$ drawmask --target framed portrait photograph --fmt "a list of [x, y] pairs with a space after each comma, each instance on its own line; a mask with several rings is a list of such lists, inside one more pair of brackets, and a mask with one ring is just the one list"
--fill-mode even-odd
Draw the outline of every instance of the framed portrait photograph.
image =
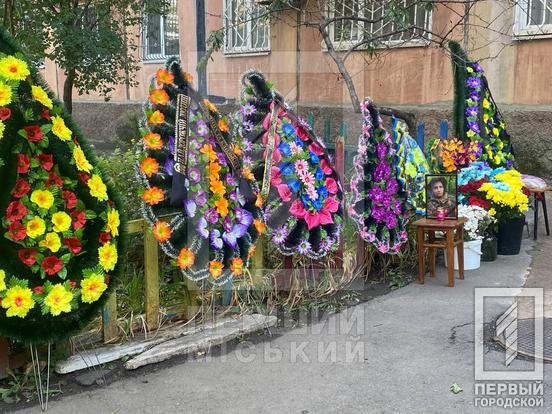
[[446, 219], [452, 220], [458, 218], [457, 174], [427, 174], [425, 178], [426, 204], [426, 218], [443, 220]]

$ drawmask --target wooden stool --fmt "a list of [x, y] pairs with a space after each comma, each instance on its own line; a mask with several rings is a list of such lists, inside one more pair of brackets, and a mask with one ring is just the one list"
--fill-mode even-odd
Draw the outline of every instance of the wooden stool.
[[527, 188], [533, 196], [534, 202], [534, 240], [537, 240], [538, 232], [539, 205], [539, 201], [542, 205], [544, 218], [546, 231], [547, 236], [550, 236], [550, 230], [548, 216], [547, 212], [546, 197], [546, 192], [552, 191], [551, 188], [548, 187], [544, 189]]
[[[429, 269], [430, 277], [435, 277], [435, 248], [442, 248], [446, 250], [448, 269], [448, 279], [450, 287], [454, 287], [454, 248], [457, 247], [459, 266], [459, 278], [464, 280], [464, 262], [463, 249], [464, 223], [468, 220], [462, 217], [455, 220], [441, 220], [423, 218], [413, 223], [417, 228], [418, 259], [419, 265], [419, 283], [424, 285], [425, 271], [425, 248], [428, 248], [429, 254]], [[446, 237], [437, 237], [435, 232], [444, 232]], [[426, 232], [428, 235], [427, 242], [425, 236]]]

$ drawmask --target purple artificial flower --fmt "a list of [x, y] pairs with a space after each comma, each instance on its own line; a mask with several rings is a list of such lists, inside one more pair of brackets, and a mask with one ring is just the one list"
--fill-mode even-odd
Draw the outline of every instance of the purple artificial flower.
[[175, 138], [174, 136], [170, 136], [169, 139], [169, 150], [171, 154], [174, 154], [175, 150]]
[[397, 180], [393, 179], [389, 180], [387, 186], [386, 190], [386, 194], [391, 195], [397, 193], [399, 186]]
[[380, 223], [384, 221], [386, 217], [386, 212], [384, 208], [380, 206], [377, 205], [372, 208], [371, 215], [376, 221], [376, 222]]
[[274, 229], [272, 240], [275, 244], [280, 245], [284, 243], [288, 235], [288, 230], [283, 226], [279, 228], [275, 230]]
[[389, 165], [385, 162], [380, 162], [373, 173], [374, 181], [378, 182], [380, 181], [384, 181], [388, 180], [391, 176], [391, 169]]
[[195, 200], [196, 204], [200, 207], [206, 204], [207, 202], [207, 194], [202, 190], [201, 190], [197, 192], [195, 196]]
[[335, 242], [335, 239], [331, 237], [327, 237], [323, 239], [320, 244], [320, 250], [325, 252], [330, 251], [333, 246]]
[[475, 152], [475, 156], [478, 158], [482, 155], [483, 151], [483, 147], [481, 142], [479, 141], [477, 141], [476, 144], [477, 148]]
[[509, 169], [513, 168], [513, 161], [510, 159], [508, 159], [506, 163], [506, 167]]
[[466, 116], [470, 117], [474, 117], [478, 115], [478, 108], [475, 106], [471, 106], [473, 107], [468, 107], [465, 112]]
[[385, 218], [385, 223], [388, 229], [390, 229], [390, 230], [396, 227], [397, 223], [398, 223], [397, 218], [394, 214], [387, 214]]
[[470, 88], [475, 89], [480, 88], [481, 86], [481, 79], [477, 77], [469, 77], [467, 80], [467, 84]]
[[208, 144], [209, 144], [214, 148], [215, 148], [217, 144], [216, 143], [216, 138], [213, 136], [209, 136], [208, 140]]
[[476, 61], [473, 65], [473, 69], [477, 72], [479, 73], [483, 73], [484, 71], [480, 64], [477, 62]]
[[220, 152], [217, 152], [217, 156], [219, 164], [222, 166], [227, 166], [227, 162], [224, 154]]
[[469, 93], [468, 98], [474, 101], [475, 102], [479, 102], [480, 100], [480, 96], [479, 92], [475, 91], [473, 91]]
[[222, 249], [223, 245], [223, 240], [221, 237], [220, 231], [216, 229], [215, 229], [211, 231], [210, 236], [210, 246], [215, 249], [218, 250]]
[[247, 133], [248, 132], [252, 131], [254, 127], [253, 123], [250, 121], [246, 121], [242, 122], [242, 127], [243, 131]]
[[199, 169], [197, 168], [191, 168], [188, 173], [189, 178], [192, 183], [199, 183], [201, 180], [201, 174]]
[[312, 246], [311, 245], [307, 240], [303, 239], [303, 241], [302, 239], [297, 247], [297, 252], [304, 255], [311, 251]]
[[310, 126], [307, 120], [304, 118], [300, 116], [298, 118], [298, 122], [300, 126], [302, 126], [306, 131], [310, 130]]
[[480, 132], [480, 130], [479, 125], [477, 121], [468, 121], [468, 128], [477, 134], [481, 133]]
[[163, 167], [166, 172], [169, 176], [173, 176], [174, 163], [174, 159], [171, 157], [167, 157], [166, 161], [165, 159], [164, 167]]
[[240, 107], [240, 112], [246, 117], [251, 115], [255, 113], [256, 111], [256, 110], [255, 106], [248, 102]]
[[241, 144], [242, 151], [245, 152], [250, 152], [252, 149], [252, 144], [250, 140], [244, 139]]
[[242, 158], [242, 162], [244, 166], [249, 168], [252, 167], [253, 163], [252, 158], [249, 156], [243, 156]]
[[188, 200], [190, 199], [184, 201], [184, 206], [186, 213], [187, 216], [191, 218], [193, 218], [194, 217], [196, 213], [197, 207], [196, 203], [192, 200]]
[[225, 232], [229, 232], [232, 230], [233, 226], [232, 220], [230, 216], [228, 214], [223, 220], [223, 228]]
[[224, 232], [222, 238], [226, 244], [232, 248], [236, 248], [237, 242], [238, 239], [244, 236], [247, 231], [248, 227], [240, 224], [236, 224], [230, 231]]
[[205, 212], [205, 219], [211, 224], [216, 224], [219, 218], [219, 215], [216, 209], [214, 208], [208, 208]]
[[196, 128], [197, 134], [201, 136], [205, 136], [208, 135], [209, 129], [208, 131], [208, 127], [205, 121], [201, 119], [196, 123]]
[[204, 217], [201, 217], [198, 221], [196, 225], [196, 230], [197, 232], [202, 238], [206, 239], [209, 237], [208, 224]]
[[378, 158], [381, 160], [383, 160], [387, 154], [387, 149], [386, 145], [382, 142], [379, 142], [377, 145], [377, 150], [376, 148]]
[[380, 204], [385, 196], [384, 192], [379, 186], [375, 186], [369, 190], [368, 194], [371, 200], [374, 204]]
[[197, 165], [198, 163], [198, 158], [196, 153], [190, 153], [188, 157], [188, 164], [191, 165]]
[[234, 202], [238, 202], [238, 195], [236, 191], [230, 191], [232, 192], [228, 193], [228, 199]]
[[226, 184], [232, 186], [236, 186], [237, 184], [235, 178], [232, 174], [228, 173], [225, 176], [225, 180]]
[[253, 217], [251, 213], [245, 209], [237, 208], [235, 210], [235, 218], [237, 222], [238, 223], [246, 226], [250, 226], [253, 221]]

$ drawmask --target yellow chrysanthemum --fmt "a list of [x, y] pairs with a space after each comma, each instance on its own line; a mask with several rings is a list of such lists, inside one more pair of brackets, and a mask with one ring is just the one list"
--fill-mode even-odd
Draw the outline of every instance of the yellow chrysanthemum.
[[108, 211], [107, 216], [107, 230], [115, 237], [119, 235], [120, 217], [119, 212], [116, 210], [112, 209]]
[[105, 282], [105, 278], [102, 274], [94, 273], [92, 275], [82, 280], [80, 285], [81, 287], [81, 298], [83, 303], [92, 303], [98, 300], [101, 296], [108, 286]]
[[72, 222], [71, 218], [67, 213], [63, 212], [57, 212], [52, 215], [53, 230], [56, 232], [64, 232], [68, 231], [71, 226], [71, 222]]
[[61, 284], [55, 284], [52, 288], [46, 297], [44, 301], [45, 305], [49, 308], [51, 315], [56, 316], [60, 315], [62, 312], [67, 313], [71, 311], [71, 302], [73, 298], [73, 294], [68, 290]]
[[63, 141], [69, 141], [72, 135], [72, 131], [66, 126], [64, 120], [61, 116], [57, 115], [57, 116], [52, 117], [52, 131], [54, 135], [55, 135]]
[[34, 239], [44, 234], [46, 229], [45, 223], [43, 219], [39, 217], [36, 217], [27, 222], [26, 229], [26, 235]]
[[81, 147], [77, 145], [76, 145], [73, 150], [73, 157], [75, 161], [76, 166], [79, 171], [83, 171], [89, 173], [91, 172], [92, 166], [88, 160], [87, 159]]
[[117, 249], [114, 245], [110, 243], [106, 243], [106, 244], [99, 248], [98, 253], [99, 258], [99, 262], [102, 267], [105, 271], [110, 271], [114, 269], [118, 259]]
[[39, 102], [47, 108], [50, 109], [54, 108], [53, 107], [53, 103], [51, 99], [49, 97], [46, 92], [42, 87], [33, 85], [32, 88], [32, 95], [35, 100]]
[[58, 252], [61, 246], [61, 241], [59, 237], [56, 233], [48, 233], [42, 241], [38, 244], [42, 247], [46, 247], [46, 248], [50, 249], [50, 251], [54, 253]]
[[13, 80], [20, 81], [25, 79], [30, 73], [28, 66], [24, 61], [14, 57], [15, 56], [6, 56], [0, 60], [0, 75], [7, 80]]
[[12, 101], [12, 90], [8, 85], [1, 81], [0, 82], [0, 106], [4, 106], [10, 104]]
[[31, 201], [40, 207], [40, 208], [49, 209], [51, 208], [54, 202], [54, 196], [50, 191], [46, 190], [34, 190], [31, 195]]
[[6, 293], [1, 305], [5, 309], [7, 309], [6, 316], [11, 317], [16, 316], [22, 318], [26, 317], [29, 311], [35, 306], [35, 302], [32, 298], [32, 292], [29, 288], [25, 288], [20, 286], [14, 286], [6, 291]]
[[490, 108], [490, 102], [489, 100], [485, 98], [482, 103], [483, 108], [488, 109]]
[[94, 175], [88, 180], [87, 184], [90, 190], [90, 194], [94, 197], [101, 201], [108, 201], [107, 188], [100, 176]]
[[491, 216], [495, 216], [496, 214], [496, 209], [494, 208], [490, 208], [489, 211], [488, 211]]
[[0, 292], [5, 290], [7, 286], [6, 285], [5, 281], [6, 275], [4, 270], [0, 269]]

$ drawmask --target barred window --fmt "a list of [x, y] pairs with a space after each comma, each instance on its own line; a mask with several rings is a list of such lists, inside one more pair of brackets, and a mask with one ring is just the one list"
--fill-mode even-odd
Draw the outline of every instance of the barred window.
[[179, 55], [179, 35], [177, 6], [178, 0], [171, 0], [169, 6], [165, 15], [150, 15], [146, 16], [143, 31], [143, 60], [162, 60], [168, 57]]
[[255, 0], [223, 0], [224, 14], [224, 23], [225, 35], [224, 52], [228, 54], [265, 52], [270, 50], [270, 20], [268, 16], [266, 7], [258, 4]]
[[547, 35], [552, 34], [552, 0], [522, 0], [516, 3], [516, 34], [521, 35]]
[[345, 17], [360, 17], [371, 21], [369, 22], [357, 21], [350, 19], [337, 20], [330, 25], [330, 37], [336, 49], [346, 49], [365, 40], [374, 39], [375, 45], [396, 45], [405, 44], [421, 41], [425, 30], [431, 30], [431, 12], [427, 10], [416, 0], [402, 0], [404, 7], [404, 19], [402, 25], [397, 22], [397, 16], [391, 18], [390, 8], [384, 0], [331, 0], [329, 4], [328, 16], [332, 18]]

